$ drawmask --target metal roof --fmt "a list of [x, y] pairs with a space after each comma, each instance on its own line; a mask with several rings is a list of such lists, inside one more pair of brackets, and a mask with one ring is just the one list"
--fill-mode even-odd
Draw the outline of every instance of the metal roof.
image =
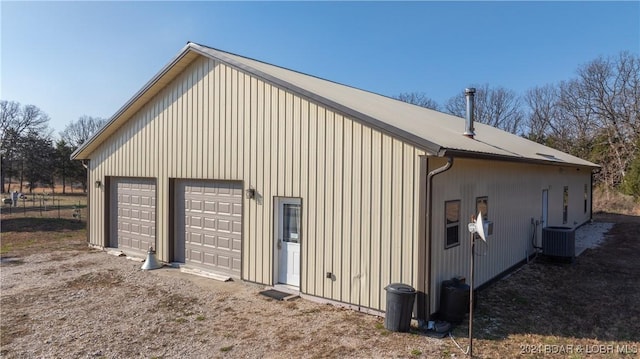
[[110, 119], [106, 126], [72, 154], [73, 159], [85, 159], [104, 139], [110, 135], [197, 57], [196, 53], [217, 60], [354, 118], [382, 131], [389, 133], [423, 149], [432, 155], [483, 158], [500, 160], [597, 167], [598, 165], [518, 136], [481, 123], [474, 123], [476, 136], [472, 139], [464, 136], [465, 120], [459, 117], [410, 104], [384, 96], [241, 56], [193, 43], [188, 43], [176, 57], [170, 62]]

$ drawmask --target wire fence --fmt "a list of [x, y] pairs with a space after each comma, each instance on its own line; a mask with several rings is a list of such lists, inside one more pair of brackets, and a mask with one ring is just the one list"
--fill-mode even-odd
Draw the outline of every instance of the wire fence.
[[6, 197], [2, 199], [2, 204], [0, 208], [0, 212], [3, 218], [23, 215], [32, 217], [34, 216], [60, 218], [71, 218], [79, 221], [86, 220], [87, 212], [87, 200], [86, 195], [64, 195], [53, 193], [35, 193], [31, 194], [22, 194], [18, 195], [10, 194]]

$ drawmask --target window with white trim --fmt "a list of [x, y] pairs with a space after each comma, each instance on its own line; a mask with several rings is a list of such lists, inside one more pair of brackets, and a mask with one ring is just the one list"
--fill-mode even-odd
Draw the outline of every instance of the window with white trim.
[[484, 221], [488, 220], [488, 199], [487, 195], [482, 197], [477, 197], [476, 200], [476, 210], [474, 214], [474, 217], [478, 213], [482, 213], [482, 217]]
[[449, 248], [457, 246], [460, 244], [460, 214], [461, 200], [455, 200], [451, 201], [445, 201], [445, 248]]

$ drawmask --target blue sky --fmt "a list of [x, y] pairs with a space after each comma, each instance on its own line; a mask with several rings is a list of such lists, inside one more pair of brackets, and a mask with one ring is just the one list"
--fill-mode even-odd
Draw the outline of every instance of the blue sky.
[[392, 97], [402, 92], [424, 92], [440, 104], [472, 84], [503, 86], [522, 94], [529, 88], [571, 79], [578, 67], [600, 56], [615, 56], [623, 50], [640, 53], [640, 2], [253, 2], [0, 2], [1, 33], [0, 74], [0, 98], [38, 106], [51, 117], [50, 125], [56, 134], [84, 114], [109, 118], [189, 41], [199, 43]]

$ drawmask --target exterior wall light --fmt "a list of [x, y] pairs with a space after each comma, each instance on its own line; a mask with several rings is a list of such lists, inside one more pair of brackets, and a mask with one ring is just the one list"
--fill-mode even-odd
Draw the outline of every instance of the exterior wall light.
[[102, 184], [100, 180], [96, 180], [98, 181], [95, 181], [95, 188], [100, 188]]
[[255, 198], [256, 192], [255, 194], [255, 189], [250, 188], [245, 191], [245, 195], [246, 199], [251, 199]]

